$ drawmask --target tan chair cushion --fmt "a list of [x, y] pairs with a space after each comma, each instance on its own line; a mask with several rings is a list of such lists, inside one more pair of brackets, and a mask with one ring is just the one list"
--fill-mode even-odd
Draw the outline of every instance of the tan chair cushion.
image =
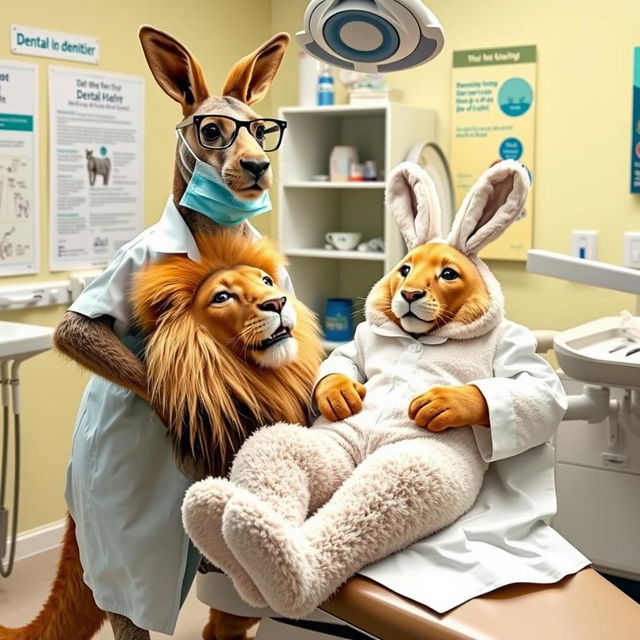
[[468, 602], [445, 614], [438, 614], [427, 608], [392, 592], [378, 584], [361, 577], [352, 578], [333, 598], [322, 605], [322, 609], [351, 624], [384, 640], [640, 640], [640, 606], [593, 570], [585, 569], [552, 585], [519, 584], [507, 586]]

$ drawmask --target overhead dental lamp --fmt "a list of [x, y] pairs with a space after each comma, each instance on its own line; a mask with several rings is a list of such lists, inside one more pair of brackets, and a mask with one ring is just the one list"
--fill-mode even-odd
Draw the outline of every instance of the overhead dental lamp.
[[444, 46], [444, 32], [436, 16], [419, 0], [311, 0], [304, 15], [304, 30], [295, 34], [302, 48], [315, 58], [337, 67], [368, 73], [384, 73], [398, 71], [423, 64], [435, 58]]

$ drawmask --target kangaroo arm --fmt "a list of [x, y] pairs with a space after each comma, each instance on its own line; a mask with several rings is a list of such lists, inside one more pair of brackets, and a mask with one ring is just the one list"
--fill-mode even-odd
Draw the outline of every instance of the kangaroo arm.
[[92, 372], [114, 383], [124, 387], [149, 402], [146, 365], [121, 343], [115, 334], [112, 327], [113, 321], [107, 316], [93, 319], [68, 310], [54, 333], [54, 343], [58, 350]]

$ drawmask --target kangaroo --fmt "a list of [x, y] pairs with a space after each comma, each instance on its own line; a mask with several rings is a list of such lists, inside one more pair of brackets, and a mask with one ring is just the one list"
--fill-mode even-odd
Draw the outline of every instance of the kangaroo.
[[[219, 233], [221, 227], [204, 214], [181, 204], [197, 159], [212, 168], [228, 191], [239, 201], [249, 203], [258, 200], [272, 186], [272, 170], [264, 150], [263, 137], [274, 130], [252, 125], [261, 118], [250, 106], [265, 96], [280, 66], [289, 38], [286, 33], [277, 34], [232, 67], [219, 98], [209, 91], [202, 68], [186, 47], [171, 36], [149, 26], [143, 26], [138, 33], [152, 75], [165, 93], [181, 105], [183, 119], [176, 148], [172, 196], [167, 205], [187, 229], [186, 235], [192, 237]], [[0, 640], [87, 640], [95, 634], [108, 617], [116, 640], [149, 640], [151, 625], [137, 624], [120, 611], [109, 611], [84, 580], [91, 575], [91, 563], [107, 562], [104, 550], [83, 549], [82, 540], [91, 545], [93, 536], [122, 534], [114, 544], [117, 559], [119, 546], [131, 548], [152, 569], [166, 567], [170, 555], [188, 548], [152, 542], [169, 526], [178, 526], [184, 539], [179, 510], [183, 489], [175, 508], [177, 521], [169, 520], [174, 510], [142, 533], [131, 529], [144, 514], [131, 513], [120, 521], [115, 517], [109, 519], [106, 533], [96, 530], [92, 517], [69, 517], [56, 577], [49, 597], [39, 615], [28, 625], [19, 629], [0, 628]], [[138, 452], [133, 443], [145, 424], [159, 419], [153, 410], [145, 362], [129, 349], [122, 340], [121, 324], [130, 320], [108, 310], [92, 315], [75, 311], [71, 308], [64, 316], [55, 332], [54, 341], [58, 350], [98, 376], [88, 384], [101, 389], [94, 398], [99, 406], [110, 403], [108, 414], [111, 426], [122, 427], [129, 407], [143, 408], [146, 413], [126, 427], [132, 439], [129, 446], [113, 447], [113, 432], [105, 432], [101, 452], [108, 450], [111, 436], [111, 455], [141, 461], [151, 456], [147, 441], [138, 437]], [[115, 286], [114, 299], [126, 300], [134, 274], [144, 265], [126, 261], [150, 235], [144, 232], [122, 250], [105, 273], [116, 272], [120, 277], [104, 282], [103, 295]], [[241, 640], [256, 620], [211, 610], [210, 619], [203, 632], [205, 640]], [[198, 117], [212, 114], [234, 119], [238, 124], [229, 144], [222, 148], [212, 148], [202, 143]], [[112, 491], [114, 477], [135, 492], [149, 490], [149, 481], [137, 479], [135, 464], [124, 478], [122, 471], [109, 476], [105, 491]], [[160, 630], [171, 634], [180, 603], [180, 575], [171, 586], [177, 602], [159, 602], [157, 607], [176, 613]], [[109, 161], [95, 159], [87, 149], [87, 158], [90, 180], [98, 174], [108, 183]], [[159, 589], [163, 582], [145, 572], [134, 575], [136, 588]], [[104, 415], [87, 404], [75, 429], [86, 419], [97, 425]], [[116, 590], [136, 569], [125, 564], [117, 578], [106, 582]], [[231, 227], [253, 243], [252, 231], [245, 222]], [[161, 500], [167, 489], [164, 485], [153, 499]], [[142, 599], [135, 600], [137, 608], [152, 598]], [[171, 449], [167, 446], [166, 451], [173, 469]], [[82, 527], [89, 527], [87, 538], [82, 537]], [[183, 596], [190, 583], [182, 580]], [[72, 454], [72, 465], [77, 469], [78, 461]], [[163, 549], [155, 558], [152, 549]], [[213, 129], [206, 129], [205, 135], [214, 134]], [[75, 489], [81, 495], [86, 486]], [[102, 464], [115, 464], [107, 459]]]

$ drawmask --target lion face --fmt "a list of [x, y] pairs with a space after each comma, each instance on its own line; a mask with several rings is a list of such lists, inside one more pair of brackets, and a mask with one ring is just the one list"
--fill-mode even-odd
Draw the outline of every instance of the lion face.
[[489, 297], [486, 286], [473, 262], [453, 247], [440, 243], [430, 243], [415, 248], [388, 274], [374, 287], [370, 295], [373, 308], [387, 317], [408, 333], [414, 335], [425, 335], [453, 320], [467, 324], [472, 322], [485, 313], [489, 306]]
[[276, 285], [270, 275], [258, 268], [250, 266], [239, 266], [231, 270], [226, 270], [213, 274], [202, 283], [195, 297], [192, 312], [197, 322], [202, 324], [216, 341], [225, 345], [240, 357], [249, 359], [264, 367], [276, 368], [293, 361], [297, 354], [297, 341], [293, 332], [297, 318], [296, 312], [285, 291]]
[[194, 261], [181, 254], [172, 255], [149, 265], [136, 275], [131, 297], [136, 323], [145, 335], [145, 353], [149, 390], [153, 408], [164, 418], [182, 471], [191, 479], [227, 473], [233, 456], [247, 436], [261, 426], [278, 422], [306, 424], [311, 414], [311, 392], [323, 353], [317, 320], [314, 314], [291, 294], [274, 283], [284, 264], [284, 259], [267, 239], [252, 240], [232, 230], [223, 230], [219, 233], [196, 237], [202, 260]]

